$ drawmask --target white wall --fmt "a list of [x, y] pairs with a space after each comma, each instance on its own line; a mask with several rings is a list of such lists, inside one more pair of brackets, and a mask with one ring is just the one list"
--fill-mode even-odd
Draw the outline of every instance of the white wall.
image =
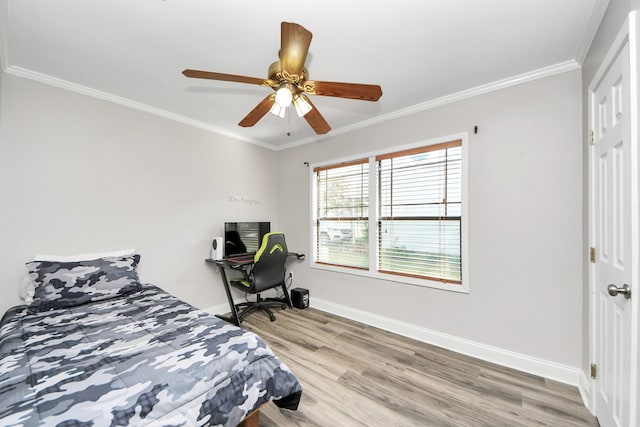
[[[277, 153], [125, 107], [5, 74], [1, 79], [0, 132], [0, 313], [19, 302], [18, 289], [26, 261], [37, 253], [69, 254], [110, 250], [134, 247], [143, 255], [139, 270], [142, 281], [155, 283], [201, 308], [227, 303], [218, 272], [204, 262], [212, 235], [221, 235], [224, 220], [276, 220], [277, 180], [273, 172]], [[231, 201], [229, 196], [247, 197], [260, 203], [253, 205]], [[228, 185], [230, 177], [240, 178], [232, 187]]]
[[[293, 266], [297, 286], [310, 289], [311, 300], [318, 299], [453, 336], [578, 369], [582, 361], [582, 205], [583, 189], [581, 131], [581, 71], [572, 71], [480, 96], [304, 146], [283, 151], [279, 157], [280, 183], [279, 221], [287, 225], [289, 247], [310, 253], [309, 194], [309, 170], [302, 162], [319, 162], [466, 131], [470, 132], [469, 161], [469, 195], [470, 294], [456, 293], [310, 268], [309, 262]], [[472, 134], [473, 125], [479, 125], [479, 134]]]

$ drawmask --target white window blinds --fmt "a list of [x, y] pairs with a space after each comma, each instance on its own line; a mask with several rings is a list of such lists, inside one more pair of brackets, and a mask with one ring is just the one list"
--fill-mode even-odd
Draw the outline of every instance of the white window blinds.
[[369, 171], [368, 159], [362, 159], [357, 161], [313, 169], [316, 182], [316, 222], [315, 226], [316, 242], [316, 262], [320, 263], [366, 269], [369, 265], [368, 250], [368, 179]]
[[399, 152], [377, 156], [378, 196], [378, 272], [417, 277], [452, 283], [461, 283], [461, 255], [462, 153], [461, 140]]

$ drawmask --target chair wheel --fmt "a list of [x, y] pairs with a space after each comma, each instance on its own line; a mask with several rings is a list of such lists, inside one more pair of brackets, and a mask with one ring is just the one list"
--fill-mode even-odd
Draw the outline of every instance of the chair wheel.
[[282, 310], [286, 309], [286, 304], [281, 304], [281, 309], [284, 309]]
[[276, 320], [276, 319], [275, 315], [271, 314], [269, 315], [271, 322], [272, 320], [272, 322]]

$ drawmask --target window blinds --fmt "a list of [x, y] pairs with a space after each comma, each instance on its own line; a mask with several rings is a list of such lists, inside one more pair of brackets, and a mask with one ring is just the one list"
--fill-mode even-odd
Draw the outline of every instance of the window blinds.
[[461, 283], [461, 257], [462, 153], [461, 140], [383, 155], [376, 157], [378, 182], [378, 268], [380, 272], [428, 278], [451, 283]]
[[316, 257], [316, 262], [359, 268], [368, 268], [368, 193], [369, 189], [368, 178], [368, 159], [362, 159], [357, 161], [324, 167], [314, 169], [316, 184], [316, 240], [317, 244]]

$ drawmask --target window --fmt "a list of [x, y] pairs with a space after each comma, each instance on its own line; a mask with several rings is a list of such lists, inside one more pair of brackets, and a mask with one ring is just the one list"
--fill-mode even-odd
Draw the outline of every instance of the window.
[[316, 262], [365, 269], [369, 267], [368, 250], [368, 160], [364, 159], [353, 162], [314, 169], [316, 181], [317, 207], [315, 227], [316, 231]]
[[364, 158], [313, 168], [314, 213], [314, 266], [347, 268], [348, 272], [410, 283], [425, 284], [448, 288], [461, 288], [465, 269], [464, 207], [463, 193], [464, 181], [463, 136], [456, 140], [438, 141], [389, 153], [374, 153]]
[[379, 261], [378, 270], [385, 273], [411, 275], [456, 283], [461, 282], [461, 156], [461, 140], [376, 157], [379, 192], [378, 205], [378, 245]]

